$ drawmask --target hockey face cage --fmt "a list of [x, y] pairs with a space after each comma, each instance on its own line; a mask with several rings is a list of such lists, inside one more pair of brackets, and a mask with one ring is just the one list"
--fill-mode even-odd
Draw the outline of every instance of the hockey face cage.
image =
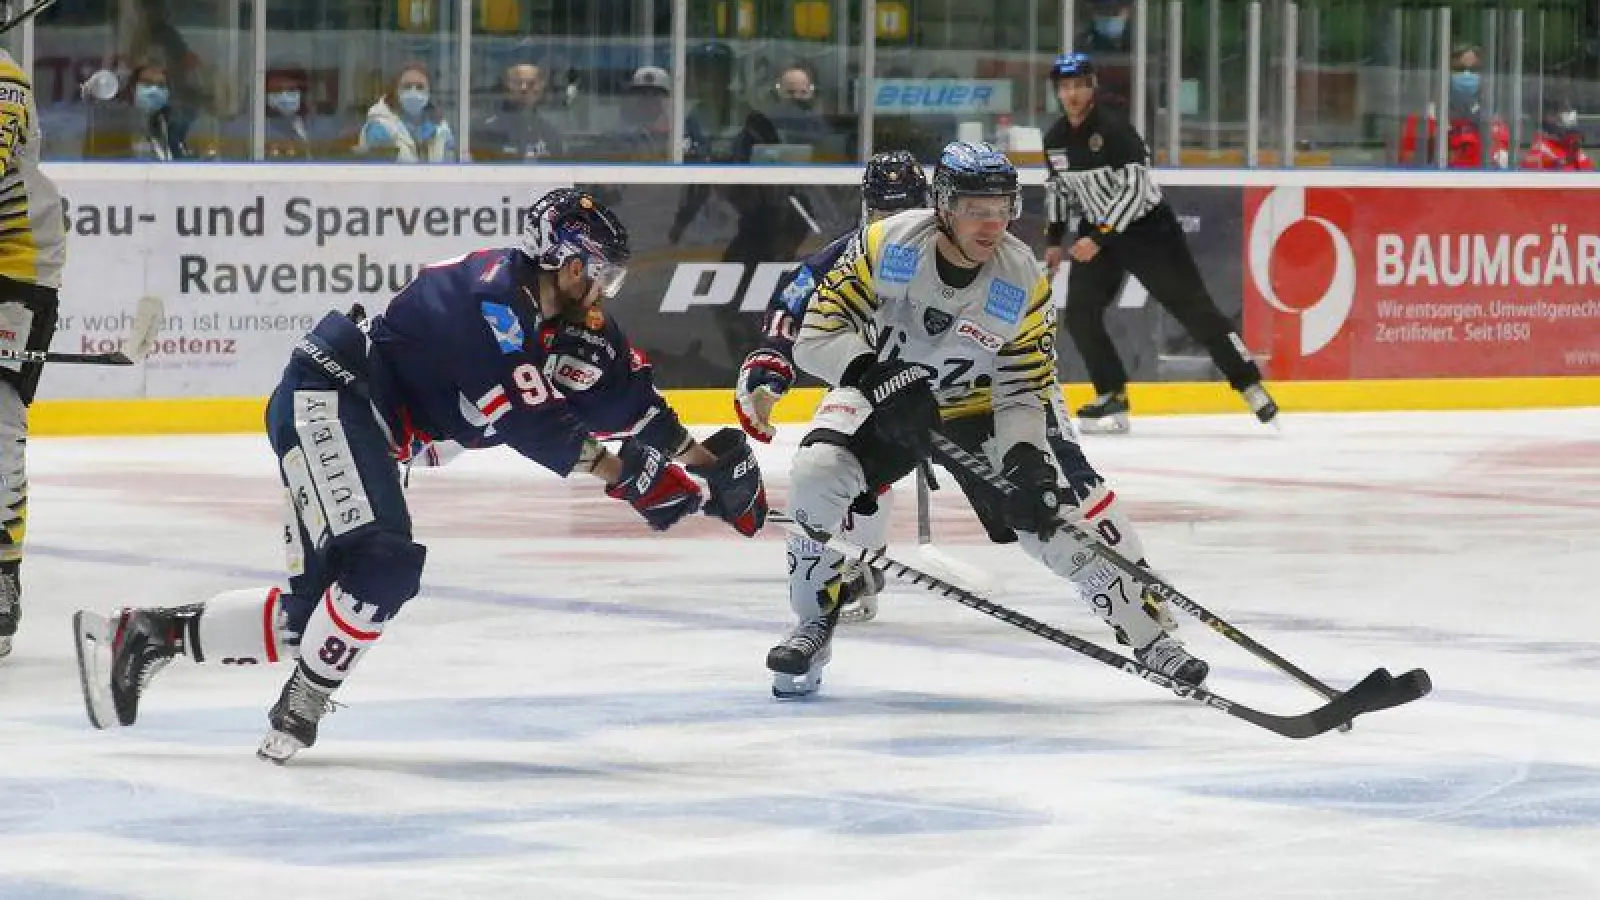
[[934, 174], [933, 187], [935, 207], [941, 212], [956, 218], [1014, 220], [1021, 216], [1022, 200], [1017, 171], [1005, 155], [987, 144], [956, 141], [945, 148]]
[[10, 31], [54, 4], [56, 0], [0, 0], [0, 34]]
[[603, 296], [609, 300], [619, 293], [626, 276], [630, 254], [626, 229], [613, 213], [587, 193], [571, 189], [559, 189], [543, 196], [529, 211], [523, 234], [522, 249], [527, 256], [545, 270], [555, 271], [574, 258], [583, 262], [585, 276], [597, 283]]

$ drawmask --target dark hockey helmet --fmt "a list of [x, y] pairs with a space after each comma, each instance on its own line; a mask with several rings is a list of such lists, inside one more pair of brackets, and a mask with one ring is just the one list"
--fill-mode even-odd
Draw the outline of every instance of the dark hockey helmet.
[[0, 34], [9, 31], [54, 4], [57, 0], [0, 0]]
[[933, 179], [934, 206], [943, 213], [958, 214], [958, 200], [964, 196], [997, 196], [1010, 198], [1010, 219], [1015, 219], [1021, 215], [1021, 195], [1017, 170], [1005, 154], [986, 143], [958, 141], [946, 145], [935, 168]]
[[588, 277], [599, 282], [603, 295], [608, 298], [616, 296], [626, 275], [630, 252], [627, 231], [617, 216], [587, 192], [570, 188], [561, 188], [549, 192], [536, 201], [528, 212], [523, 232], [521, 248], [526, 256], [544, 270], [553, 271], [575, 258], [583, 262]]
[[874, 154], [866, 165], [862, 181], [863, 206], [866, 212], [893, 212], [926, 207], [928, 203], [929, 185], [922, 167], [909, 152], [901, 150]]
[[1066, 78], [1094, 77], [1096, 73], [1095, 65], [1087, 54], [1080, 52], [1072, 52], [1059, 55], [1055, 58], [1051, 68], [1050, 77], [1052, 84]]

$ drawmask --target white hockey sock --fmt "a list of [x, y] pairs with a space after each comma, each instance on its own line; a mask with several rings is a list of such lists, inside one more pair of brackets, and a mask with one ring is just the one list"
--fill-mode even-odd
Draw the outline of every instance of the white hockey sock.
[[380, 610], [374, 605], [360, 603], [336, 586], [328, 590], [306, 624], [301, 640], [301, 667], [324, 688], [333, 689], [348, 677], [350, 670], [367, 649], [381, 636], [385, 622], [373, 620]]
[[1163, 633], [1159, 624], [1145, 611], [1143, 603], [1143, 585], [1098, 556], [1083, 551], [1075, 540], [1064, 532], [1058, 532], [1047, 542], [1042, 542], [1032, 533], [1019, 532], [1019, 541], [1026, 552], [1059, 575], [1073, 582], [1095, 613], [1112, 626], [1120, 629], [1134, 647], [1146, 647]]
[[286, 639], [280, 603], [281, 590], [276, 587], [259, 587], [225, 592], [205, 602], [194, 628], [195, 640], [189, 648], [189, 654], [196, 662], [214, 662], [226, 665], [249, 665], [278, 662], [293, 655]]

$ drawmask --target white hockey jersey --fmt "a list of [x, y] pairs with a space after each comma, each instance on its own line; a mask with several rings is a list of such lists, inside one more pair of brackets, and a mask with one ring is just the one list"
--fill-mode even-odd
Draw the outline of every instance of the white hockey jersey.
[[920, 363], [934, 371], [934, 391], [946, 419], [992, 412], [1001, 454], [1020, 441], [1046, 448], [1044, 408], [1055, 385], [1054, 347], [1055, 315], [1048, 281], [1029, 247], [1009, 232], [971, 285], [954, 289], [939, 278], [935, 258], [938, 229], [933, 210], [909, 210], [861, 229], [819, 284], [806, 312], [794, 349], [797, 366], [835, 386], [853, 361], [865, 354]]

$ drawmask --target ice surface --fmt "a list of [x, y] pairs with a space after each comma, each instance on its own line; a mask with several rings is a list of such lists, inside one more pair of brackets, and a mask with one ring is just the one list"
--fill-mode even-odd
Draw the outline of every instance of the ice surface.
[[[891, 587], [878, 621], [841, 632], [823, 696], [807, 704], [772, 701], [762, 658], [788, 626], [780, 534], [749, 541], [706, 519], [659, 537], [585, 478], [565, 484], [497, 451], [471, 455], [445, 470], [413, 472], [410, 499], [430, 561], [423, 589], [347, 686], [319, 744], [282, 769], [252, 756], [286, 669], [223, 670], [177, 662], [156, 680], [137, 728], [97, 733], [86, 724], [75, 679], [69, 620], [73, 609], [187, 602], [278, 578], [280, 497], [271, 458], [261, 438], [34, 440], [25, 617], [14, 657], [0, 665], [0, 898], [745, 898], [1362, 898], [1372, 900], [1600, 898], [1600, 410], [1427, 415], [1289, 416], [1279, 437], [1241, 416], [1137, 420], [1134, 435], [1088, 439], [1088, 453], [1128, 503], [1154, 561], [1181, 588], [1311, 671], [1346, 685], [1376, 666], [1430, 669], [1437, 692], [1414, 705], [1360, 719], [1354, 731], [1295, 743], [1202, 708], [912, 587]], [[995, 573], [1004, 601], [1099, 642], [1110, 638], [1064, 586], [1011, 547], [990, 547], [952, 489], [935, 494], [937, 542], [953, 555]], [[1318, 700], [1188, 619], [1182, 633], [1214, 663], [1213, 689], [1278, 713], [1306, 710]], [[784, 498], [793, 432], [763, 457], [776, 503]], [[902, 490], [896, 540], [914, 557], [913, 491]]]

